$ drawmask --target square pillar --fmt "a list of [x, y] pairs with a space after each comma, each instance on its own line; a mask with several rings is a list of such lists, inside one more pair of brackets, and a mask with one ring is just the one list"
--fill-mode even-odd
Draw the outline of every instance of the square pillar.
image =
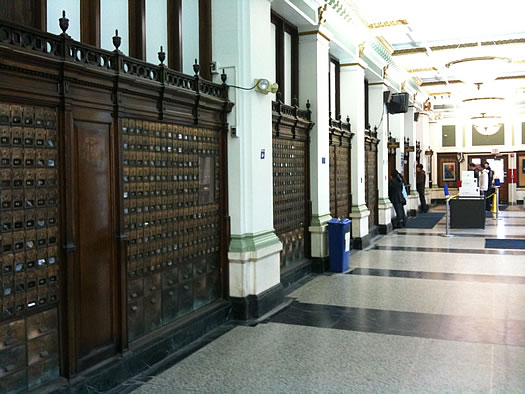
[[311, 119], [315, 124], [310, 133], [310, 190], [312, 206], [312, 218], [309, 229], [311, 236], [311, 254], [315, 271], [324, 271], [328, 255], [328, 241], [327, 222], [331, 219], [330, 212], [329, 135], [329, 41], [326, 35], [315, 29], [299, 32], [299, 63], [301, 67], [299, 75], [299, 88], [301, 105], [309, 100], [311, 104]]
[[[280, 282], [280, 252], [283, 246], [273, 230], [273, 174], [272, 151], [272, 101], [276, 96], [261, 94], [255, 91], [230, 88], [230, 98], [235, 104], [235, 110], [228, 116], [228, 124], [235, 126], [236, 134], [228, 133], [228, 180], [229, 212], [231, 219], [231, 241], [229, 247], [229, 294], [231, 298], [233, 318], [243, 320], [256, 319], [278, 306], [284, 299], [282, 286]], [[227, 84], [250, 87], [256, 78], [271, 78], [275, 66], [272, 57], [260, 55], [272, 53], [271, 26], [271, 3], [267, 0], [212, 0], [213, 58], [228, 75]]]
[[[405, 180], [410, 186], [410, 193], [408, 196], [406, 208], [408, 216], [416, 216], [417, 214], [419, 203], [419, 197], [416, 188], [416, 154], [415, 150], [409, 153], [408, 166], [408, 175], [405, 175]], [[416, 111], [414, 106], [410, 106], [404, 115], [405, 121], [404, 123], [405, 137], [409, 138], [410, 145], [415, 147], [416, 137], [416, 123], [414, 120], [414, 114]]]
[[383, 92], [388, 91], [387, 85], [383, 82], [369, 83], [368, 87], [369, 109], [369, 117], [372, 129], [377, 127], [377, 135], [379, 140], [377, 157], [378, 175], [378, 213], [379, 233], [386, 234], [393, 230], [391, 213], [392, 209], [392, 205], [388, 197], [388, 183], [389, 179], [388, 172], [388, 116], [384, 102]]
[[352, 130], [355, 134], [352, 140], [351, 159], [351, 179], [352, 201], [352, 211], [350, 215], [352, 222], [352, 238], [354, 238], [354, 246], [366, 247], [370, 242], [370, 238], [368, 224], [368, 217], [370, 213], [366, 205], [365, 192], [365, 147], [364, 143], [365, 129], [365, 103], [364, 86], [366, 63], [359, 59], [351, 63], [340, 63], [340, 100], [341, 114], [343, 118], [348, 115], [350, 119]]

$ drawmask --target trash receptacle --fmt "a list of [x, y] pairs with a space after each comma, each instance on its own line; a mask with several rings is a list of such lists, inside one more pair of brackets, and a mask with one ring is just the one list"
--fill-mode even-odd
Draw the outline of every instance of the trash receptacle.
[[344, 272], [349, 268], [350, 248], [350, 231], [351, 219], [340, 219], [334, 218], [328, 221], [329, 241], [330, 267], [330, 272]]

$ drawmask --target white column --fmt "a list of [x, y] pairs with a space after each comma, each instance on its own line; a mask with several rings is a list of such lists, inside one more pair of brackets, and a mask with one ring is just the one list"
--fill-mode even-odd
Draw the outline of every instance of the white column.
[[316, 30], [300, 33], [299, 44], [299, 62], [301, 66], [299, 76], [299, 82], [300, 102], [302, 107], [308, 99], [311, 104], [312, 120], [315, 124], [311, 131], [310, 154], [310, 192], [312, 204], [312, 220], [309, 229], [311, 236], [311, 253], [313, 258], [324, 258], [328, 256], [328, 242], [327, 223], [330, 219], [329, 172], [329, 83], [328, 79], [329, 67], [329, 42], [325, 34], [321, 34]]
[[392, 205], [388, 197], [388, 125], [387, 119], [388, 115], [384, 103], [384, 97], [383, 93], [389, 89], [383, 81], [378, 83], [369, 83], [368, 95], [369, 101], [369, 117], [372, 129], [377, 127], [379, 141], [377, 157], [378, 189], [378, 220], [380, 233], [385, 234], [392, 230], [392, 216], [391, 218]]
[[[230, 88], [235, 110], [228, 118], [229, 125], [235, 126], [236, 135], [228, 134], [228, 173], [229, 211], [231, 218], [231, 242], [229, 248], [229, 293], [233, 301], [256, 295], [259, 301], [261, 295], [282, 291], [280, 283], [280, 265], [279, 252], [283, 247], [273, 230], [273, 180], [272, 157], [272, 120], [271, 103], [275, 96], [262, 94], [252, 90], [248, 91]], [[274, 65], [270, 56], [262, 55], [272, 53], [270, 6], [269, 0], [213, 0], [213, 58], [228, 75], [228, 83], [246, 87], [253, 86], [255, 78], [270, 78]], [[257, 309], [239, 312], [240, 317], [251, 318], [268, 311]], [[243, 305], [248, 304], [240, 301], [233, 305]]]
[[405, 180], [410, 186], [410, 193], [407, 200], [407, 212], [414, 217], [417, 213], [419, 203], [419, 199], [416, 187], [416, 154], [415, 150], [416, 134], [416, 123], [414, 120], [414, 114], [416, 111], [414, 107], [410, 106], [407, 113], [404, 114], [405, 122], [404, 120], [405, 137], [409, 137], [409, 144], [414, 147], [414, 151], [409, 153], [408, 166], [408, 174], [405, 174]]
[[351, 160], [351, 180], [352, 202], [352, 211], [350, 216], [352, 220], [352, 237], [361, 239], [369, 234], [368, 224], [368, 217], [370, 213], [366, 205], [365, 196], [365, 151], [364, 142], [365, 120], [364, 116], [365, 108], [364, 83], [364, 72], [366, 65], [361, 59], [356, 62], [352, 63], [342, 63], [340, 66], [340, 101], [341, 113], [343, 117], [349, 115], [352, 130], [355, 134], [352, 139]]
[[419, 137], [418, 138], [421, 144], [421, 163], [426, 174], [425, 189], [425, 197], [428, 206], [431, 202], [431, 191], [429, 187], [430, 174], [429, 161], [428, 156], [424, 153], [429, 150], [429, 147], [431, 143], [430, 137], [430, 133], [429, 116], [425, 113], [420, 113], [419, 118], [417, 124], [417, 128]]

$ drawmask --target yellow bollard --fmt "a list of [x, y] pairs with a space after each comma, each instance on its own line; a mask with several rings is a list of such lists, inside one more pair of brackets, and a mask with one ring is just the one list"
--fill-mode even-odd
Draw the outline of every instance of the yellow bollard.
[[495, 214], [497, 211], [497, 196], [495, 192], [493, 195], [493, 201], [492, 206], [491, 213]]

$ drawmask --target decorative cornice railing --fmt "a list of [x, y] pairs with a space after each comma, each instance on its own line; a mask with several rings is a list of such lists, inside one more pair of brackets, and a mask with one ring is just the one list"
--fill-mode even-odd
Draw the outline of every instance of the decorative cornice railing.
[[375, 126], [374, 129], [365, 129], [365, 141], [370, 142], [377, 143], [375, 144], [379, 143], [377, 128]]
[[350, 118], [347, 116], [346, 120], [342, 120], [339, 114], [336, 119], [332, 119], [330, 112], [329, 125], [329, 139], [331, 145], [343, 145], [343, 141], [346, 140], [346, 143], [350, 144], [350, 140], [354, 134], [351, 130]]
[[297, 99], [293, 98], [293, 105], [289, 105], [283, 104], [280, 100], [280, 96], [278, 93], [277, 97], [277, 101], [272, 101], [272, 119], [275, 136], [279, 136], [283, 128], [289, 129], [294, 139], [297, 135], [297, 130], [302, 130], [306, 131], [306, 135], [313, 128], [314, 124], [311, 120], [310, 102], [308, 100], [306, 104], [306, 109], [301, 109], [297, 104]]
[[208, 81], [202, 80], [198, 73], [199, 69], [198, 65], [194, 66], [195, 75], [191, 76], [169, 69], [164, 63], [166, 55], [161, 48], [158, 54], [160, 64], [156, 65], [126, 56], [119, 49], [122, 40], [118, 35], [118, 30], [113, 38], [114, 51], [109, 51], [95, 47], [73, 40], [67, 33], [69, 22], [64, 12], [59, 24], [63, 32], [59, 36], [0, 20], [0, 44], [9, 47], [16, 47], [20, 50], [60, 61], [66, 63], [80, 64], [84, 67], [135, 78], [141, 80], [190, 91], [202, 95], [215, 97], [225, 100], [228, 95], [228, 87], [223, 76], [223, 83], [219, 84]]

